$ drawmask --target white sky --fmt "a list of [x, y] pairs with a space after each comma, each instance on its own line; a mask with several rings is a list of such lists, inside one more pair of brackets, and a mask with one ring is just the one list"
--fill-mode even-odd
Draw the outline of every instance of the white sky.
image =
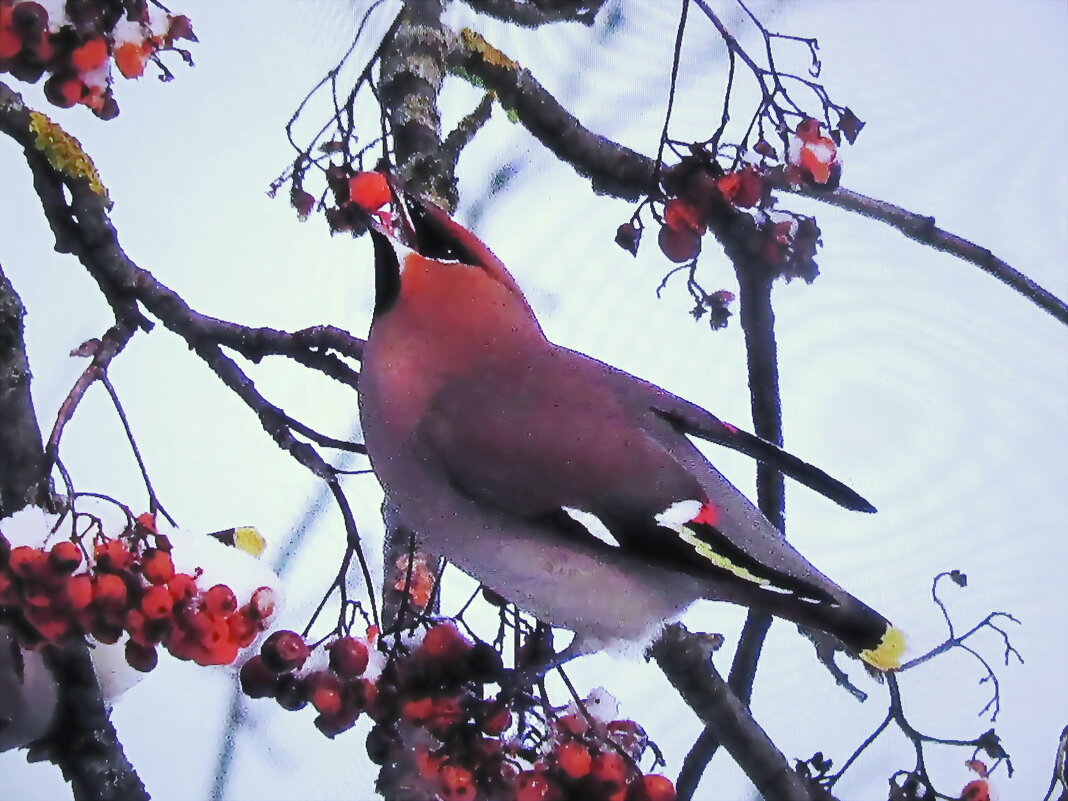
[[[1064, 609], [1068, 352], [1065, 328], [977, 269], [911, 243], [883, 226], [818, 204], [785, 199], [784, 206], [817, 213], [825, 244], [815, 285], [779, 285], [775, 290], [787, 447], [856, 487], [881, 509], [877, 516], [852, 515], [796, 485], [789, 485], [788, 535], [826, 573], [898, 623], [918, 654], [944, 635], [928, 589], [933, 574], [956, 567], [969, 574], [969, 589], [946, 588], [945, 599], [962, 629], [994, 609], [1012, 612], [1025, 624], [1012, 635], [1027, 664], [1001, 669], [1002, 712], [996, 726], [1017, 770], [1001, 797], [1040, 798], [1049, 781], [1057, 737], [1068, 719]], [[335, 0], [191, 0], [174, 8], [194, 20], [196, 66], [165, 86], [149, 78], [119, 88], [120, 118], [104, 125], [80, 109], [54, 114], [92, 153], [116, 203], [113, 216], [128, 254], [205, 313], [288, 329], [325, 321], [366, 333], [373, 287], [367, 243], [328, 237], [320, 217], [301, 225], [284, 199], [268, 200], [263, 189], [291, 158], [281, 127], [304, 93], [347, 45], [356, 4]], [[1018, 3], [814, 2], [754, 6], [777, 31], [819, 37], [828, 90], [869, 123], [855, 147], [845, 149], [845, 186], [935, 217], [940, 226], [985, 246], [1063, 298], [1068, 296], [1068, 185], [1065, 158], [1068, 13], [1062, 3], [1031, 1]], [[633, 260], [610, 242], [629, 205], [591, 195], [583, 181], [544, 152], [498, 110], [477, 146], [461, 161], [462, 220], [499, 164], [514, 160], [523, 171], [480, 219], [479, 233], [515, 272], [553, 339], [644, 376], [743, 425], [749, 420], [739, 326], [714, 334], [690, 319], [681, 281], [658, 302], [653, 291], [668, 266], [650, 241]], [[251, 521], [268, 535], [274, 559], [316, 488], [312, 478], [264, 437], [255, 420], [175, 338], [161, 328], [136, 340], [111, 369], [163, 501], [187, 528], [210, 530]], [[676, 4], [648, 0], [627, 5], [633, 16], [598, 49], [598, 31], [508, 32], [484, 24], [486, 36], [531, 69], [591, 127], [650, 154], [655, 150], [665, 98]], [[0, 217], [0, 262], [25, 302], [36, 400], [44, 429], [83, 365], [65, 353], [110, 324], [90, 280], [72, 259], [57, 256], [18, 153], [0, 146], [4, 212]], [[160, 801], [209, 798], [232, 684], [229, 675], [167, 660], [114, 709], [119, 734], [150, 792]], [[310, 712], [295, 714], [255, 701], [239, 735], [225, 799], [370, 798], [375, 771], [363, 753], [366, 724], [330, 743], [312, 727]], [[840, 763], [883, 717], [885, 692], [855, 668], [849, 671], [873, 696], [862, 706], [835, 686], [793, 626], [775, 623], [757, 679], [754, 712], [789, 758], [820, 750]], [[569, 670], [580, 687], [606, 686], [664, 749], [672, 777], [701, 726], [653, 665], [590, 656]], [[900, 679], [911, 721], [931, 735], [971, 738], [991, 726], [976, 714], [990, 697], [975, 663], [952, 654]], [[139, 479], [102, 392], [93, 391], [64, 438], [64, 458], [80, 486], [143, 503]], [[682, 68], [676, 136], [710, 131], [718, 118], [723, 65], [715, 39], [694, 10]], [[347, 392], [270, 365], [252, 370], [259, 387], [286, 410], [339, 437], [352, 431], [354, 399]], [[328, 505], [293, 562], [287, 622], [299, 627], [332, 574], [344, 542], [338, 514]], [[885, 798], [887, 775], [912, 764], [908, 743], [886, 735], [836, 788], [842, 798]], [[11, 753], [0, 756], [4, 796], [30, 801], [64, 796], [57, 770]], [[715, 661], [726, 671], [743, 615], [731, 607], [701, 603], [685, 619], [692, 628], [723, 632], [728, 642]], [[747, 781], [720, 755], [710, 767], [704, 791], [724, 800], [750, 797]], [[962, 751], [931, 748], [928, 763], [942, 790], [953, 793], [968, 780]], [[374, 479], [348, 480], [365, 535], [378, 536]], [[701, 270], [708, 288], [735, 288], [727, 263], [708, 242]], [[716, 464], [751, 493], [753, 466], [745, 457], [715, 451]], [[451, 120], [468, 110], [477, 96], [464, 87], [448, 95]], [[1002, 655], [997, 637], [982, 635], [974, 644], [996, 665]]]

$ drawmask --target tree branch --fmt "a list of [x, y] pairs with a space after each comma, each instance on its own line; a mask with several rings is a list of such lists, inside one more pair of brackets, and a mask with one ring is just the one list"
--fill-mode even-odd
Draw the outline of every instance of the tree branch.
[[642, 154], [589, 131], [538, 82], [529, 71], [521, 67], [487, 42], [482, 36], [469, 29], [464, 29], [456, 46], [449, 55], [449, 68], [476, 79], [479, 84], [495, 92], [504, 108], [515, 115], [527, 130], [562, 161], [569, 164], [581, 175], [589, 179], [595, 192], [633, 200], [655, 191], [655, 162]]
[[31, 374], [25, 348], [23, 318], [26, 309], [0, 266], [0, 519], [9, 516], [33, 501], [33, 489], [42, 486], [47, 473], [40, 431], [30, 391]]
[[790, 767], [785, 757], [755, 720], [746, 705], [733, 693], [728, 684], [717, 671], [701, 641], [679, 624], [670, 624], [650, 652], [672, 683], [705, 724], [715, 732], [728, 751], [764, 797], [784, 801], [830, 801], [833, 797], [825, 790], [807, 781]]
[[531, 28], [558, 22], [574, 21], [588, 26], [592, 25], [599, 10], [607, 0], [573, 0], [569, 3], [560, 3], [555, 7], [543, 7], [528, 0], [465, 0], [466, 4], [479, 13], [504, 21]]
[[1028, 277], [997, 257], [989, 250], [968, 240], [937, 227], [933, 217], [924, 216], [887, 202], [840, 187], [831, 192], [820, 191], [805, 187], [796, 187], [783, 180], [777, 184], [777, 188], [821, 201], [833, 206], [855, 212], [873, 220], [887, 224], [913, 240], [977, 266], [1035, 304], [1061, 322], [1068, 324], [1068, 305]]
[[64, 646], [48, 646], [45, 651], [47, 664], [53, 672], [59, 688], [59, 702], [52, 729], [31, 750], [30, 759], [47, 759], [60, 767], [64, 776], [71, 784], [75, 801], [147, 801], [150, 797], [126, 756], [105, 707], [87, 645], [83, 640]]

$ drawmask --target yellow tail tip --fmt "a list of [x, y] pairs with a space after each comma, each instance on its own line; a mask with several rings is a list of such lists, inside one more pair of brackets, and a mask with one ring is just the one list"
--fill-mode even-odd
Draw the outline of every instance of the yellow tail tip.
[[861, 651], [859, 655], [861, 659], [879, 671], [886, 671], [898, 669], [901, 664], [901, 658], [905, 649], [905, 638], [902, 631], [890, 625], [876, 647]]

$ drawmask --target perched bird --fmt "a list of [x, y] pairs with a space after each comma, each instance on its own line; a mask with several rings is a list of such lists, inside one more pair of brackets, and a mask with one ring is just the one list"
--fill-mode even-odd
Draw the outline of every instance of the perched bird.
[[904, 638], [888, 621], [814, 568], [735, 486], [731, 485], [688, 439], [695, 436], [740, 451], [769, 464], [850, 509], [871, 512], [875, 509], [854, 491], [813, 466], [654, 385], [587, 356], [548, 341], [516, 281], [489, 249], [436, 205], [395, 190], [393, 213], [371, 223], [375, 254], [376, 300], [360, 378], [360, 416], [371, 463], [395, 512], [431, 552], [442, 555], [488, 587], [545, 622], [575, 632], [571, 653], [589, 652], [621, 640], [646, 643], [698, 598], [721, 600], [763, 609], [780, 617], [830, 633], [874, 668], [888, 670], [899, 666]]

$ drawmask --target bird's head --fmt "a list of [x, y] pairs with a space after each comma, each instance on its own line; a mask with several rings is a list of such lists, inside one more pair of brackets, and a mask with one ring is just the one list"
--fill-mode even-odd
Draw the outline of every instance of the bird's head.
[[[393, 308], [405, 285], [405, 275], [414, 261], [421, 270], [478, 271], [465, 277], [487, 279], [486, 286], [499, 285], [518, 302], [536, 326], [534, 315], [517, 283], [502, 263], [478, 237], [450, 217], [448, 213], [432, 200], [408, 191], [395, 177], [379, 173], [360, 174], [379, 177], [367, 180], [376, 187], [365, 198], [354, 196], [353, 200], [369, 214], [368, 227], [374, 244], [376, 285], [375, 319]], [[482, 282], [457, 281], [475, 286]]]

